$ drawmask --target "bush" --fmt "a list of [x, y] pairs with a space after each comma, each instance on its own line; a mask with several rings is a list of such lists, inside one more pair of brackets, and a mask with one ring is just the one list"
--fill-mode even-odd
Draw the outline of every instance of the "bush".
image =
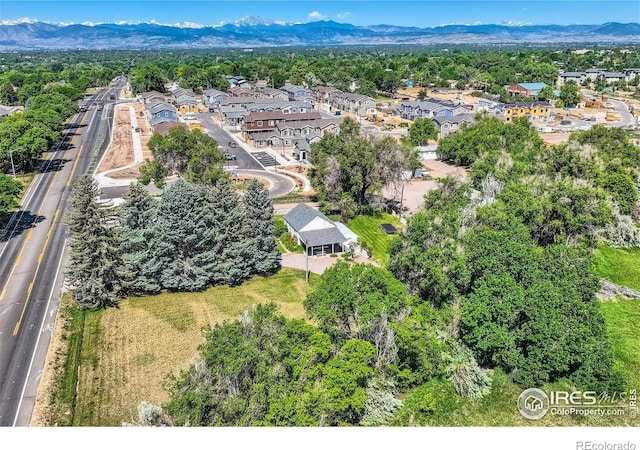
[[491, 380], [486, 372], [480, 368], [471, 350], [456, 341], [450, 353], [443, 354], [443, 358], [447, 364], [445, 369], [448, 375], [449, 380], [458, 394], [464, 397], [477, 398], [481, 398], [490, 393], [491, 389]]
[[613, 221], [601, 232], [606, 243], [612, 247], [617, 248], [623, 248], [640, 247], [640, 228], [637, 227], [630, 216], [620, 214], [617, 205], [614, 205], [613, 216]]
[[479, 91], [474, 91], [469, 94], [469, 95], [473, 97], [481, 97], [483, 96], [483, 92]]
[[290, 233], [286, 232], [280, 235], [280, 240], [283, 245], [288, 251], [293, 252], [303, 252], [303, 247], [297, 243], [297, 238]]
[[363, 415], [359, 423], [362, 426], [379, 426], [386, 425], [388, 421], [392, 418], [394, 414], [402, 405], [402, 401], [398, 399], [393, 395], [392, 390], [394, 386], [392, 382], [377, 381], [372, 379], [368, 383], [365, 393], [367, 399]]
[[433, 379], [416, 389], [403, 402], [403, 406], [391, 420], [389, 425], [402, 426], [448, 425], [451, 420], [451, 413], [457, 409], [460, 401], [450, 381]]
[[274, 236], [278, 237], [282, 235], [283, 233], [287, 233], [289, 231], [288, 230], [287, 226], [282, 218], [278, 216], [274, 217]]

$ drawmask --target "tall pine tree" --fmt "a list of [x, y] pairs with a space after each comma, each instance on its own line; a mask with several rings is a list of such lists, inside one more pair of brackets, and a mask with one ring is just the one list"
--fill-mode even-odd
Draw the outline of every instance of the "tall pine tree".
[[273, 207], [271, 201], [268, 197], [268, 192], [260, 182], [253, 178], [248, 184], [243, 200], [246, 224], [246, 233], [245, 237], [252, 247], [250, 258], [252, 272], [260, 274], [267, 274], [276, 271], [280, 264], [280, 255], [277, 248], [277, 244], [274, 236]]
[[131, 184], [125, 195], [125, 203], [121, 206], [120, 219], [120, 250], [127, 279], [127, 293], [136, 295], [157, 293], [161, 290], [160, 279], [160, 267], [156, 261], [152, 261], [152, 249], [153, 235], [157, 214], [157, 204], [141, 184]]
[[70, 208], [67, 214], [66, 219], [70, 236], [70, 261], [65, 273], [67, 282], [71, 289], [72, 295], [82, 309], [95, 309], [110, 306], [114, 306], [118, 303], [116, 299], [121, 287], [121, 271], [122, 263], [119, 257], [118, 246], [112, 228], [107, 226], [107, 219], [104, 207], [98, 203], [99, 191], [98, 187], [90, 175], [83, 175], [76, 181], [71, 195]]
[[215, 261], [213, 243], [214, 230], [207, 226], [206, 210], [204, 200], [192, 185], [183, 180], [178, 180], [166, 191], [159, 204], [156, 223], [153, 229], [153, 255], [149, 264], [157, 264], [160, 271], [160, 282], [162, 287], [172, 291], [196, 291], [204, 289], [209, 283], [210, 274]]
[[212, 251], [215, 256], [215, 260], [210, 273], [210, 281], [214, 284], [237, 284], [248, 277], [251, 272], [250, 256], [251, 252], [251, 246], [245, 238], [246, 230], [246, 223], [244, 211], [240, 204], [239, 197], [231, 183], [226, 179], [221, 179], [211, 188], [206, 190], [204, 194], [206, 199], [208, 214], [208, 224], [214, 234]]

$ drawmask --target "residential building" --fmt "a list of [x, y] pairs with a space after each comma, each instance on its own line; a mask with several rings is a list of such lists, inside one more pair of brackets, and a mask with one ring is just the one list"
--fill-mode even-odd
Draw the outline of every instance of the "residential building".
[[585, 72], [565, 72], [558, 75], [557, 86], [559, 87], [571, 81], [573, 81], [578, 84], [582, 84], [587, 77]]
[[434, 121], [439, 134], [439, 138], [443, 138], [451, 134], [458, 132], [464, 124], [472, 124], [475, 120], [474, 115], [470, 114], [459, 114], [461, 115], [449, 116], [437, 116], [433, 118], [433, 122]]
[[294, 147], [294, 156], [296, 160], [302, 162], [306, 162], [309, 160], [311, 151], [311, 144], [318, 142], [322, 137], [318, 134], [314, 133], [310, 133], [301, 138], [293, 139]]
[[189, 130], [189, 126], [183, 122], [163, 122], [155, 124], [153, 131], [163, 135], [167, 134], [171, 128], [180, 127]]
[[518, 95], [522, 95], [526, 97], [537, 98], [538, 94], [540, 90], [547, 86], [547, 84], [542, 82], [538, 82], [534, 83], [520, 83], [509, 86], [506, 89], [507, 93], [511, 94], [513, 96]]
[[552, 110], [552, 106], [549, 102], [543, 101], [535, 101], [533, 102], [527, 102], [508, 104], [504, 104], [504, 114], [503, 118], [508, 122], [517, 117], [528, 117], [532, 121], [549, 119]]
[[626, 68], [622, 70], [625, 75], [626, 79], [627, 82], [631, 81], [636, 78], [635, 77], [640, 75], [640, 68]]
[[585, 70], [585, 77], [590, 79], [592, 82], [596, 82], [600, 74], [601, 73], [605, 72], [605, 69], [597, 68], [591, 68]]
[[457, 104], [450, 101], [446, 101], [434, 99], [426, 99], [428, 100], [416, 101], [402, 102], [397, 110], [397, 114], [403, 118], [409, 120], [413, 120], [420, 118], [448, 117], [467, 113], [470, 111], [459, 103]]
[[285, 215], [284, 220], [290, 233], [298, 240], [299, 245], [303, 246], [308, 256], [323, 256], [328, 254], [344, 252], [357, 243], [357, 236], [345, 226], [332, 221], [319, 211], [303, 203], [300, 203]]
[[140, 94], [140, 98], [145, 106], [158, 102], [169, 102], [168, 96], [164, 94], [154, 90], [150, 91]]
[[183, 104], [188, 101], [197, 103], [201, 100], [201, 96], [196, 95], [193, 91], [194, 90], [188, 89], [179, 88], [172, 91], [173, 98], [175, 99], [176, 104]]
[[376, 114], [376, 105], [375, 100], [370, 97], [361, 94], [347, 93], [336, 93], [333, 97], [333, 106], [336, 108], [353, 114], [360, 118], [364, 118]]
[[269, 88], [271, 87], [266, 87], [259, 90], [259, 95], [261, 98], [265, 98], [284, 101], [289, 101], [289, 95], [285, 92], [279, 89]]
[[600, 81], [604, 80], [606, 84], [607, 84], [620, 81], [626, 81], [626, 76], [624, 73], [620, 72], [601, 72], [598, 77], [598, 81]]
[[251, 91], [242, 87], [238, 86], [234, 86], [229, 89], [230, 96], [235, 97], [241, 97], [254, 98], [255, 94]]
[[162, 102], [157, 102], [147, 107], [148, 117], [149, 122], [152, 128], [156, 125], [163, 122], [168, 122], [177, 121], [177, 111], [174, 105], [168, 103]]
[[228, 99], [230, 97], [229, 93], [223, 92], [216, 89], [208, 89], [203, 91], [203, 101], [208, 107], [210, 112], [217, 111], [221, 102]]
[[290, 84], [285, 84], [285, 86], [281, 87], [280, 90], [286, 92], [289, 97], [289, 101], [302, 101], [313, 102], [313, 98], [310, 90], [301, 86], [294, 85]]

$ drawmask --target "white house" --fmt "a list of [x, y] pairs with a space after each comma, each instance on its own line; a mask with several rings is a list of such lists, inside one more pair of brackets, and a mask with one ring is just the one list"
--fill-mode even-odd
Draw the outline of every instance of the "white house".
[[343, 224], [339, 224], [332, 221], [319, 211], [303, 203], [300, 203], [285, 215], [284, 220], [289, 232], [297, 238], [299, 244], [303, 246], [309, 256], [322, 256], [333, 253], [340, 253], [346, 251], [351, 243], [355, 244], [357, 240], [357, 236]]

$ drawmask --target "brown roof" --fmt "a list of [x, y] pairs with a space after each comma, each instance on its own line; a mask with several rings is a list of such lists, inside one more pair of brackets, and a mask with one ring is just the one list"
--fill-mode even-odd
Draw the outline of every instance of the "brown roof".
[[189, 126], [185, 123], [169, 121], [167, 122], [163, 122], [158, 124], [154, 127], [154, 131], [162, 135], [164, 135], [168, 133], [169, 129], [176, 127], [182, 127], [188, 130]]
[[319, 111], [314, 111], [303, 113], [290, 113], [288, 114], [281, 111], [269, 111], [267, 112], [252, 112], [244, 117], [244, 122], [246, 123], [261, 120], [281, 120], [285, 121], [308, 120], [320, 119], [321, 115]]

